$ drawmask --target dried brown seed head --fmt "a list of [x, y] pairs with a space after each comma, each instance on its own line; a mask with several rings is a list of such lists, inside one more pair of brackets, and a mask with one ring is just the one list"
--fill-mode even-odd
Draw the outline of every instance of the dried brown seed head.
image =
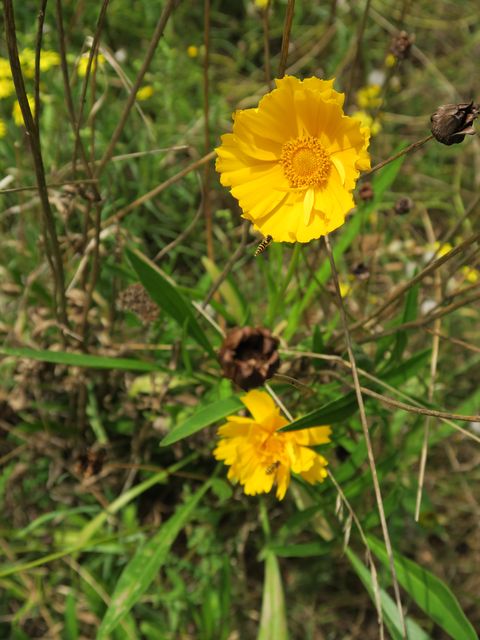
[[391, 43], [390, 48], [390, 52], [399, 60], [403, 60], [409, 57], [410, 51], [415, 39], [414, 36], [409, 35], [406, 31], [401, 31], [393, 37]]
[[370, 182], [364, 182], [361, 186], [358, 191], [358, 195], [360, 199], [361, 200], [366, 202], [372, 200], [374, 196], [374, 193], [372, 185]]
[[475, 131], [473, 124], [480, 112], [480, 106], [472, 101], [469, 103], [451, 104], [441, 105], [431, 117], [431, 131], [436, 140], [446, 145], [458, 144], [464, 140], [465, 135], [474, 135]]
[[413, 200], [407, 196], [403, 196], [398, 199], [395, 203], [394, 210], [397, 215], [403, 215], [409, 213], [413, 206]]
[[370, 272], [367, 266], [362, 262], [360, 262], [353, 267], [352, 272], [353, 275], [360, 280], [367, 280], [370, 276]]
[[233, 381], [245, 391], [261, 386], [267, 380], [273, 376], [278, 369], [280, 364], [278, 349], [279, 340], [267, 329], [262, 328], [243, 327], [245, 328], [234, 328], [228, 332], [219, 353], [219, 360], [222, 367], [223, 375]]
[[129, 286], [119, 294], [118, 305], [120, 309], [132, 311], [141, 318], [144, 323], [148, 323], [157, 319], [159, 311], [157, 306], [153, 302], [144, 288], [140, 283], [136, 283]]

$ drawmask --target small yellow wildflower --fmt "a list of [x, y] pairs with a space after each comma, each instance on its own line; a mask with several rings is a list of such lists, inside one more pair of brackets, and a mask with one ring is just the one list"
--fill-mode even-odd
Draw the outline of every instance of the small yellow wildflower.
[[356, 101], [358, 106], [362, 109], [376, 109], [381, 106], [382, 100], [380, 95], [381, 91], [381, 87], [377, 84], [373, 84], [364, 87], [358, 90], [356, 94]]
[[40, 71], [47, 71], [51, 68], [55, 66], [59, 66], [61, 61], [60, 56], [58, 53], [52, 50], [42, 50], [40, 60]]
[[468, 282], [472, 284], [476, 284], [478, 281], [480, 277], [479, 271], [475, 268], [464, 266], [462, 269], [462, 273], [464, 277]]
[[323, 80], [313, 77], [301, 81], [290, 75], [276, 81], [276, 88], [262, 98], [257, 108], [235, 111], [233, 133], [222, 135], [222, 144], [217, 149], [216, 169], [221, 175], [221, 183], [229, 188], [243, 210], [242, 215], [253, 223], [256, 230], [278, 242], [308, 242], [332, 231], [343, 224], [347, 214], [354, 206], [352, 192], [361, 171], [370, 168], [368, 149], [370, 131], [356, 120], [345, 115], [343, 109], [344, 95], [333, 90], [333, 80]]
[[[15, 125], [20, 127], [24, 125], [23, 117], [19, 103], [15, 102], [13, 106], [12, 115]], [[35, 112], [35, 104], [33, 96], [27, 95], [28, 101], [33, 116]]]
[[380, 132], [382, 128], [381, 124], [378, 118], [374, 120], [365, 110], [359, 110], [352, 113], [350, 116], [360, 122], [363, 127], [369, 128], [372, 137], [376, 136]]
[[264, 9], [267, 7], [269, 0], [254, 0], [254, 3], [257, 8]]
[[0, 78], [11, 78], [11, 70], [9, 60], [0, 57]]
[[430, 249], [434, 251], [436, 254], [436, 258], [442, 257], [451, 251], [453, 248], [451, 244], [447, 242], [448, 243], [441, 244], [437, 241], [433, 245], [430, 245]]
[[[88, 65], [89, 55], [88, 53], [82, 55], [78, 62], [77, 69], [78, 76], [82, 78], [85, 77]], [[100, 53], [96, 58], [94, 57], [91, 67], [91, 72], [89, 73], [94, 73], [96, 65], [96, 61], [98, 61], [98, 65], [101, 66], [105, 63], [105, 57]]]
[[195, 58], [198, 56], [199, 52], [198, 47], [194, 45], [190, 45], [187, 49], [187, 55], [191, 58]]
[[340, 280], [339, 283], [340, 293], [342, 298], [344, 298], [348, 296], [352, 290], [352, 287], [350, 283], [342, 280]]
[[0, 99], [6, 98], [15, 93], [15, 89], [14, 84], [11, 78], [0, 78]]
[[394, 54], [392, 53], [388, 53], [386, 57], [384, 62], [386, 67], [388, 68], [392, 68], [396, 63], [396, 58]]
[[136, 100], [139, 101], [143, 101], [147, 100], [153, 95], [154, 91], [153, 87], [151, 85], [147, 85], [145, 86], [140, 88], [137, 93], [136, 96]]
[[276, 495], [279, 500], [283, 499], [289, 486], [291, 473], [297, 473], [310, 484], [322, 482], [327, 475], [326, 469], [327, 461], [311, 447], [329, 442], [331, 430], [329, 426], [320, 426], [296, 431], [284, 432], [278, 430], [289, 424], [267, 393], [253, 389], [240, 399], [250, 412], [252, 417], [229, 416], [226, 423], [217, 430], [220, 440], [212, 455], [218, 460], [222, 460], [229, 466], [228, 477], [231, 481], [239, 482], [247, 495], [253, 495], [270, 492], [276, 482]]
[[33, 78], [35, 71], [35, 51], [30, 48], [24, 48], [19, 54], [19, 58], [22, 69], [23, 75], [28, 78]]
[[7, 132], [7, 128], [5, 123], [3, 119], [0, 119], [0, 138], [4, 138]]

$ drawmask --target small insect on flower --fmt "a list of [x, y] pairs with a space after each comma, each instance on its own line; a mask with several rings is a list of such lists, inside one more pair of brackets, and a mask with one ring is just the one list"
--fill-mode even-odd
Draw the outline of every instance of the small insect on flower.
[[329, 426], [320, 426], [294, 431], [282, 431], [289, 423], [267, 392], [252, 390], [240, 399], [251, 413], [251, 417], [229, 416], [226, 423], [218, 429], [219, 442], [213, 453], [214, 457], [229, 466], [228, 477], [231, 481], [241, 483], [247, 496], [270, 492], [276, 485], [276, 497], [281, 500], [285, 495], [290, 482], [291, 473], [299, 474], [309, 484], [321, 483], [327, 476], [326, 466], [328, 462], [312, 448], [329, 442], [331, 430]]
[[267, 475], [271, 475], [272, 474], [279, 468], [280, 464], [280, 462], [279, 461], [275, 461], [267, 467], [265, 471]]
[[261, 241], [256, 250], [255, 249], [254, 257], [256, 257], [264, 252], [271, 243], [273, 239], [271, 235], [268, 235]]

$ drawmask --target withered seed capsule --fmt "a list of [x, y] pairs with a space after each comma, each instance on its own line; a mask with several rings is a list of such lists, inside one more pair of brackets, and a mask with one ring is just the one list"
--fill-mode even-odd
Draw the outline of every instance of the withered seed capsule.
[[235, 328], [229, 331], [219, 352], [219, 361], [222, 367], [223, 375], [233, 381], [245, 391], [261, 386], [268, 379], [272, 377], [279, 368], [280, 362], [278, 351], [279, 340], [267, 329], [262, 328], [243, 327], [245, 328]]
[[439, 106], [435, 113], [431, 117], [431, 131], [436, 140], [443, 144], [449, 145], [461, 143], [464, 139], [465, 135], [474, 135], [475, 131], [473, 124], [475, 120], [480, 112], [480, 106], [472, 101], [470, 103], [450, 104]]

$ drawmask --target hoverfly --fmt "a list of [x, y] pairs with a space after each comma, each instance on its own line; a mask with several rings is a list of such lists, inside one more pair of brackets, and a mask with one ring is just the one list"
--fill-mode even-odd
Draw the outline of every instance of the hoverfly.
[[254, 256], [255, 257], [256, 257], [265, 251], [268, 246], [269, 246], [273, 239], [271, 235], [267, 235], [260, 243], [255, 251]]
[[267, 467], [265, 471], [267, 475], [271, 475], [272, 474], [279, 468], [280, 464], [280, 462], [279, 461], [275, 461]]

